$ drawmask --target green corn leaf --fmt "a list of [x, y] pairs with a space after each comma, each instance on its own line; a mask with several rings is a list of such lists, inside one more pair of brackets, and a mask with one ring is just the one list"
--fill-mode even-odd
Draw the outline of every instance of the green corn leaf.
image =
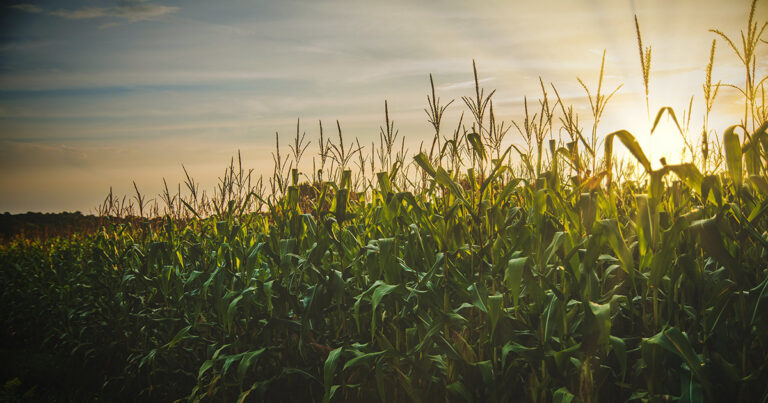
[[559, 370], [562, 371], [566, 370], [565, 366], [574, 355], [578, 354], [582, 347], [582, 343], [578, 343], [569, 347], [554, 353], [553, 356], [556, 365]]
[[468, 202], [464, 195], [463, 189], [462, 191], [459, 186], [442, 167], [438, 167], [436, 171], [435, 180], [440, 184], [448, 188], [449, 190], [466, 208], [471, 209], [472, 205]]
[[500, 294], [496, 294], [488, 296], [488, 315], [491, 320], [491, 333], [494, 334], [496, 328], [503, 311], [503, 296]]
[[646, 195], [640, 195], [636, 197], [637, 213], [637, 220], [636, 224], [640, 249], [642, 253], [646, 253], [654, 247], [654, 240], [655, 236], [653, 222], [654, 222], [651, 204]]
[[688, 228], [699, 236], [701, 247], [705, 252], [710, 255], [721, 264], [731, 270], [738, 277], [740, 277], [740, 268], [735, 259], [724, 246], [722, 235], [716, 218], [711, 218], [693, 221]]
[[743, 180], [742, 159], [742, 151], [739, 136], [734, 132], [739, 126], [735, 125], [728, 128], [723, 135], [723, 146], [725, 150], [726, 161], [729, 174], [737, 190], [740, 189]]
[[483, 144], [482, 139], [479, 134], [475, 133], [467, 133], [467, 138], [476, 156], [483, 162], [486, 158], [486, 153], [485, 148]]
[[589, 302], [589, 311], [590, 315], [587, 315], [588, 321], [588, 328], [590, 329], [590, 333], [593, 342], [595, 342], [597, 347], [607, 348], [610, 340], [611, 326], [610, 307], [610, 303], [604, 304], [598, 304], [594, 302]]
[[541, 322], [542, 339], [544, 343], [549, 342], [557, 323], [557, 316], [562, 313], [557, 310], [558, 296], [550, 292], [548, 303], [540, 316]]
[[178, 343], [185, 339], [187, 339], [191, 338], [188, 334], [192, 327], [193, 326], [189, 325], [179, 330], [173, 338], [169, 343], [167, 343], [165, 347], [170, 348], [171, 348]]
[[667, 106], [659, 109], [656, 116], [651, 130], [651, 134], [653, 134], [657, 127], [659, 123], [661, 118], [665, 112], [669, 114], [675, 124], [678, 131], [683, 136], [683, 131], [675, 115], [673, 108]]
[[528, 258], [529, 257], [517, 257], [509, 260], [505, 269], [504, 280], [505, 284], [513, 298], [516, 311], [518, 308], [518, 303], [520, 295], [520, 287], [522, 282], [523, 270]]
[[519, 155], [525, 166], [530, 176], [533, 177], [535, 173], [535, 169], [530, 161], [530, 156], [526, 153], [520, 150], [517, 146], [513, 145], [512, 146], [516, 151]]
[[552, 398], [552, 403], [572, 403], [576, 396], [569, 392], [566, 387], [561, 387], [554, 392]]
[[384, 284], [383, 283], [374, 290], [372, 298], [372, 313], [375, 314], [376, 309], [381, 302], [384, 297], [392, 293], [396, 293], [401, 294], [405, 292], [404, 287], [400, 284], [396, 285]]
[[235, 362], [239, 360], [243, 357], [242, 353], [238, 354], [237, 354], [229, 356], [225, 356], [224, 359], [224, 363], [222, 367], [222, 377], [224, 377], [228, 374], [229, 370]]
[[567, 233], [563, 231], [557, 231], [552, 240], [545, 250], [544, 255], [545, 257], [543, 263], [544, 267], [538, 269], [543, 270], [548, 267], [556, 253], [561, 249], [564, 243], [567, 238]]
[[246, 374], [248, 370], [251, 366], [254, 360], [255, 360], [266, 351], [266, 348], [261, 348], [261, 349], [245, 353], [239, 363], [237, 371], [238, 377], [241, 383], [242, 383]]
[[204, 374], [213, 366], [214, 362], [213, 360], [206, 360], [200, 367], [198, 371], [198, 379], [201, 379]]
[[748, 175], [753, 176], [760, 176], [762, 172], [762, 162], [761, 157], [764, 153], [761, 153], [761, 147], [768, 139], [768, 120], [760, 126], [744, 144], [742, 147], [742, 152], [745, 157]]
[[651, 164], [634, 136], [629, 132], [625, 130], [620, 130], [609, 134], [605, 138], [605, 160], [609, 167], [608, 172], [610, 173], [611, 162], [613, 155], [613, 142], [614, 138], [618, 138], [647, 172], [651, 172]]
[[749, 177], [750, 181], [758, 190], [764, 197], [768, 197], [768, 181], [765, 176], [751, 175]]
[[435, 178], [436, 172], [429, 160], [429, 158], [422, 152], [413, 157], [415, 162], [425, 171], [432, 177]]
[[718, 206], [722, 206], [723, 202], [722, 187], [719, 176], [715, 175], [709, 175], [704, 177], [701, 184], [701, 189], [700, 194], [704, 200], [713, 200]]
[[688, 337], [676, 327], [671, 327], [661, 331], [652, 337], [643, 340], [643, 344], [658, 346], [680, 357], [688, 366], [697, 379], [707, 391], [709, 384], [708, 379], [704, 376], [703, 363], [692, 347]]
[[472, 300], [472, 304], [478, 309], [484, 313], [488, 313], [488, 309], [485, 301], [487, 298], [487, 292], [482, 286], [478, 286], [475, 282], [467, 288], [471, 296]]
[[391, 184], [388, 172], [385, 171], [377, 173], [377, 177], [379, 185], [379, 189], [382, 195], [386, 195], [392, 192]]
[[686, 164], [673, 165], [669, 165], [663, 168], [664, 169], [674, 173], [690, 188], [696, 192], [700, 191], [704, 177], [695, 165], [690, 163], [684, 163]]
[[598, 220], [598, 227], [601, 229], [600, 233], [608, 243], [612, 249], [617, 255], [622, 264], [622, 269], [629, 274], [634, 268], [634, 260], [631, 252], [628, 248], [617, 222], [615, 219]]
[[234, 317], [236, 313], [238, 304], [243, 298], [242, 294], [232, 300], [228, 306], [226, 313], [225, 320], [226, 327], [231, 330]]
[[342, 346], [331, 351], [325, 361], [323, 373], [324, 373], [324, 384], [325, 392], [323, 398], [323, 403], [328, 403], [331, 399], [336, 390], [337, 389], [332, 388], [336, 370], [343, 348]]
[[625, 340], [615, 336], [610, 336], [610, 340], [614, 354], [615, 354], [620, 364], [621, 368], [622, 378], [622, 382], [626, 378], [627, 362], [627, 353]]
[[756, 287], [750, 290], [750, 294], [757, 294], [757, 296], [752, 313], [750, 322], [750, 326], [753, 325], [758, 314], [758, 308], [763, 298], [768, 297], [768, 276], [763, 282]]
[[364, 367], [369, 369], [373, 366], [376, 361], [385, 351], [379, 351], [377, 352], [361, 354], [347, 361], [344, 366], [342, 370], [346, 370], [349, 368], [360, 367]]

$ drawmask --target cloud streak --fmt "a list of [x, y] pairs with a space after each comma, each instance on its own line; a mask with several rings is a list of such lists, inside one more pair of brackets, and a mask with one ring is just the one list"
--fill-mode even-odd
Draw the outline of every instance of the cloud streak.
[[19, 4], [11, 5], [10, 8], [34, 14], [41, 13], [45, 10], [39, 7], [29, 3], [21, 3]]
[[[38, 6], [28, 3], [22, 3], [10, 6], [12, 8], [21, 11], [35, 14], [46, 13], [49, 15], [71, 20], [79, 20], [103, 18], [109, 18], [121, 20], [127, 22], [135, 22], [149, 20], [174, 13], [178, 11], [180, 7], [159, 5], [152, 3], [147, 0], [123, 0], [113, 7], [87, 7], [72, 9], [59, 9], [48, 11]], [[103, 25], [102, 27], [117, 25], [117, 22], [113, 22]]]

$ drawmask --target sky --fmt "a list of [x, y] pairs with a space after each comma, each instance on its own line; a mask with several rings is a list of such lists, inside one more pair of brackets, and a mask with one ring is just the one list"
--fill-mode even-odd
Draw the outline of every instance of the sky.
[[[576, 78], [595, 89], [603, 51], [606, 55], [604, 90], [623, 86], [609, 104], [600, 127], [601, 135], [623, 128], [635, 133], [644, 147], [653, 147], [654, 158], [666, 154], [673, 163], [683, 144], [667, 122], [650, 138], [633, 16], [638, 15], [644, 46], [651, 46], [650, 113], [669, 105], [680, 115], [694, 95], [692, 127], [698, 133], [702, 120], [702, 85], [715, 28], [735, 37], [746, 25], [749, 1], [563, 0], [519, 1], [184, 1], [134, 0], [4, 2], [0, 9], [0, 212], [71, 211], [93, 212], [111, 188], [118, 194], [131, 193], [133, 180], [144, 193], [158, 194], [164, 177], [171, 185], [183, 180], [183, 166], [209, 190], [239, 149], [245, 166], [265, 175], [271, 174], [275, 132], [279, 133], [284, 154], [299, 122], [313, 143], [308, 152], [315, 154], [319, 120], [331, 135], [338, 119], [347, 139], [358, 138], [365, 146], [376, 140], [384, 118], [384, 100], [388, 102], [390, 115], [412, 153], [433, 136], [424, 111], [431, 72], [442, 102], [456, 99], [445, 113], [445, 127], [453, 127], [466, 109], [460, 97], [472, 94], [472, 61], [477, 63], [479, 78], [486, 91], [497, 90], [493, 98], [497, 120], [521, 120], [524, 96], [534, 105], [540, 93], [539, 80], [556, 86], [564, 100], [573, 105], [585, 130], [591, 126], [589, 103]], [[743, 85], [743, 68], [726, 44], [718, 39], [712, 80]], [[734, 89], [721, 89], [711, 122], [718, 133], [740, 120], [741, 103]], [[768, 0], [757, 5], [757, 20], [768, 20]], [[513, 130], [508, 136], [508, 143], [523, 143]], [[763, 45], [757, 60], [766, 61], [768, 45]], [[767, 64], [757, 64], [764, 76]]]

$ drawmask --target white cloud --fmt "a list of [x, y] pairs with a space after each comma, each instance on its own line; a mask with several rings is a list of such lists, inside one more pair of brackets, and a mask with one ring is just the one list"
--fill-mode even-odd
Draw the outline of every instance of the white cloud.
[[122, 1], [118, 6], [111, 10], [112, 12], [112, 16], [122, 18], [131, 21], [136, 21], [149, 19], [176, 12], [179, 8], [178, 7], [166, 6], [152, 4], [147, 1], [139, 0], [134, 0], [132, 1]]
[[[88, 7], [70, 10], [68, 9], [60, 9], [49, 12], [50, 15], [76, 20], [83, 19], [108, 18], [115, 18], [131, 22], [147, 20], [177, 12], [179, 7], [159, 5], [151, 3], [146, 0], [128, 0], [119, 2], [116, 6], [107, 8], [103, 7]], [[24, 11], [38, 13], [45, 11], [39, 7], [29, 4], [21, 4], [14, 7]], [[102, 28], [117, 25], [115, 22], [102, 25]]]
[[103, 17], [110, 16], [109, 10], [105, 8], [81, 8], [83, 9], [71, 10], [59, 10], [53, 11], [49, 14], [56, 16], [62, 17], [68, 19], [86, 19]]
[[11, 5], [10, 8], [16, 9], [22, 11], [30, 13], [40, 13], [44, 11], [43, 9], [39, 7], [29, 3], [21, 3], [19, 4]]
[[[438, 85], [438, 89], [444, 90], [463, 89], [470, 88], [474, 88], [475, 84], [475, 80], [466, 81], [451, 83], [449, 83]], [[487, 78], [479, 79], [477, 83], [482, 84], [491, 81], [495, 79], [495, 77], [489, 77]]]

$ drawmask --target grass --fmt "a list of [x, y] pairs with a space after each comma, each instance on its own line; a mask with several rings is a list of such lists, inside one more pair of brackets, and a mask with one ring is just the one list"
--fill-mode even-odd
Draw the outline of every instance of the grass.
[[[692, 162], [652, 169], [650, 159], [629, 131], [616, 130], [602, 136], [598, 124], [612, 94], [602, 92], [603, 62], [595, 93], [580, 80], [591, 103], [591, 127], [585, 135], [576, 112], [540, 80], [542, 95], [532, 113], [526, 98], [524, 120], [498, 123], [493, 111], [493, 94], [480, 87], [476, 65], [474, 95], [462, 99], [470, 117], [451, 131], [441, 124], [448, 104], [440, 101], [431, 75], [426, 114], [434, 132], [431, 142], [409, 157], [386, 105], [378, 146], [365, 150], [358, 140], [345, 139], [338, 121], [336, 138], [326, 137], [320, 122], [317, 155], [313, 156], [313, 173], [301, 173], [297, 168], [310, 144], [299, 123], [288, 153], [283, 153], [276, 134], [273, 174], [258, 179], [234, 157], [211, 194], [191, 178], [151, 200], [135, 186], [135, 195], [119, 198], [110, 193], [98, 211], [104, 216], [128, 217], [90, 233], [36, 240], [20, 238], [0, 245], [0, 291], [4, 345], [18, 345], [31, 359], [29, 369], [18, 354], [11, 356], [3, 398], [11, 400], [32, 391], [68, 399], [176, 401], [554, 401], [766, 401], [768, 372], [768, 273], [764, 262], [768, 251], [768, 124], [759, 94], [766, 80], [755, 79], [755, 46], [760, 45], [762, 31], [755, 28], [753, 3], [743, 52], [728, 41], [746, 65], [745, 114], [740, 123], [717, 133], [706, 122], [721, 84], [712, 84], [713, 55], [709, 61], [703, 88], [706, 111], [700, 140], [689, 139], [691, 105], [680, 129]], [[53, 362], [72, 377], [71, 387], [57, 384], [42, 363]], [[636, 20], [644, 83], [650, 76], [650, 49], [644, 52]], [[504, 147], [504, 138], [514, 125], [522, 143]], [[613, 149], [620, 143], [632, 160], [617, 160]], [[667, 113], [678, 123], [673, 109], [661, 108], [654, 122]]]

